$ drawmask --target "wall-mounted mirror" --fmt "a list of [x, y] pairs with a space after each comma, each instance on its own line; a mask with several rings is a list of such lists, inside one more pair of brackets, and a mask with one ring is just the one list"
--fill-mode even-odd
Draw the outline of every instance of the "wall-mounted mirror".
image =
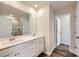
[[[36, 34], [36, 16], [34, 15], [28, 14], [30, 13], [25, 13], [25, 12], [17, 9], [9, 6], [2, 3], [0, 3], [0, 37], [4, 37], [13, 36], [25, 35], [30, 34]], [[3, 6], [4, 6], [4, 7], [3, 8]]]

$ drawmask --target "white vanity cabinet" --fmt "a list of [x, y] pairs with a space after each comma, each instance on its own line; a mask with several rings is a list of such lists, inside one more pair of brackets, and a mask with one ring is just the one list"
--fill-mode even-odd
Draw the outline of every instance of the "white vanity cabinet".
[[36, 56], [37, 56], [42, 52], [44, 51], [44, 38], [42, 36], [40, 39], [39, 37], [36, 41]]
[[[22, 43], [11, 47], [0, 50], [0, 55], [1, 57], [10, 55], [11, 54], [17, 51], [21, 50], [25, 48], [28, 48], [29, 45], [27, 44], [30, 42], [25, 43], [27, 42], [23, 43]], [[26, 51], [27, 51], [27, 50], [26, 49]]]
[[14, 46], [13, 46], [3, 49], [0, 50], [0, 57], [33, 57], [37, 56], [44, 51], [44, 37], [39, 37], [37, 38], [36, 38], [32, 40], [26, 41], [22, 43], [18, 44]]
[[23, 49], [19, 49], [19, 48], [23, 48], [22, 47], [16, 48], [18, 49], [20, 50], [18, 50], [15, 52], [11, 54], [7, 55], [7, 57], [35, 57], [35, 40], [31, 40], [31, 41], [26, 42], [26, 44], [25, 44]]

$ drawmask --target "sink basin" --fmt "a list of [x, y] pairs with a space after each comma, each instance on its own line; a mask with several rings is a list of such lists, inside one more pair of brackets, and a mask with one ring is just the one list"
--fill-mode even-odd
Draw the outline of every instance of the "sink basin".
[[19, 40], [15, 40], [9, 41], [9, 40], [1, 42], [0, 44], [3, 45], [13, 44], [19, 42], [24, 41], [21, 39], [17, 39]]

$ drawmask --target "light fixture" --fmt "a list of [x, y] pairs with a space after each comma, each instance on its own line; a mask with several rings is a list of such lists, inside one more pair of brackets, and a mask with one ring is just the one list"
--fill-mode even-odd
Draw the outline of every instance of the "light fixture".
[[6, 16], [7, 18], [11, 19], [15, 19], [11, 13], [10, 15]]
[[36, 5], [33, 6], [38, 7], [37, 3]]
[[13, 15], [11, 14], [8, 16], [13, 17]]

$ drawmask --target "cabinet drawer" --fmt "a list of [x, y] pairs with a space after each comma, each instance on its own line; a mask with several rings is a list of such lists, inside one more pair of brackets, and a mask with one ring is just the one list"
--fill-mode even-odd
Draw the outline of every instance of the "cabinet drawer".
[[31, 41], [29, 41], [29, 51], [28, 54], [29, 52], [29, 57], [34, 57], [35, 55], [35, 40]]
[[20, 52], [15, 52], [6, 56], [4, 57], [20, 57]]
[[24, 48], [28, 48], [28, 42], [26, 43], [18, 44], [18, 45], [8, 48], [5, 49], [0, 51], [0, 56], [2, 56], [0, 57], [5, 56], [14, 52], [20, 50]]
[[25, 48], [25, 49], [20, 50], [10, 54], [5, 57], [28, 57], [28, 49]]

